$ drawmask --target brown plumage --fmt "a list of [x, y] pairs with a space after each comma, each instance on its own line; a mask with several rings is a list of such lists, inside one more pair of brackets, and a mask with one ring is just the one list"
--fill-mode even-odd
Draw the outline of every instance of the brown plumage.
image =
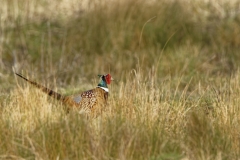
[[99, 75], [100, 79], [101, 78], [100, 82], [97, 87], [91, 90], [86, 91], [79, 94], [69, 96], [65, 96], [58, 93], [48, 88], [28, 79], [17, 73], [14, 73], [36, 87], [43, 91], [43, 92], [56, 99], [60, 101], [67, 106], [67, 110], [71, 109], [72, 108], [76, 109], [81, 112], [85, 113], [88, 117], [92, 117], [90, 118], [96, 117], [100, 114], [107, 103], [108, 95], [108, 89], [107, 84], [111, 83], [112, 78], [110, 74], [103, 75]]

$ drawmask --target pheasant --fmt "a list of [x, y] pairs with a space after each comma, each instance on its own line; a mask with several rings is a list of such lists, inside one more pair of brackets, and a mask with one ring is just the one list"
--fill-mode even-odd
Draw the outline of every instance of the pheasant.
[[22, 78], [26, 81], [43, 91], [43, 92], [56, 99], [60, 101], [67, 106], [67, 111], [68, 111], [72, 108], [74, 108], [81, 112], [80, 113], [84, 112], [87, 116], [87, 117], [92, 118], [96, 117], [100, 114], [107, 103], [108, 95], [109, 90], [107, 85], [110, 84], [113, 79], [110, 74], [102, 75], [97, 75], [100, 77], [100, 81], [96, 88], [75, 95], [65, 96], [35, 82], [28, 79], [17, 73], [14, 73], [18, 76]]

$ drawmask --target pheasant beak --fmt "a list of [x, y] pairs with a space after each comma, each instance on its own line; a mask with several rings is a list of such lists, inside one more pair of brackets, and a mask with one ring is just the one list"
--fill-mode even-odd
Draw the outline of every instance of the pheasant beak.
[[113, 81], [114, 80], [111, 76], [111, 81]]

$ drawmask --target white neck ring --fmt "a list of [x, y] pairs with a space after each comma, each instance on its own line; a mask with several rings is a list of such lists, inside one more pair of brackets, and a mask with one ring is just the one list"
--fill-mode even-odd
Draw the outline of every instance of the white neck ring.
[[109, 89], [104, 87], [97, 86], [97, 87], [102, 89], [107, 92], [109, 92]]

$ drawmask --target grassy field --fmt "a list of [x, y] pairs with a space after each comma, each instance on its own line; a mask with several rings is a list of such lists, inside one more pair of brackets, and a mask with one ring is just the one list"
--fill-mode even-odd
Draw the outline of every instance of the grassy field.
[[[190, 160], [219, 160], [240, 159], [240, 69], [240, 1], [183, 1], [173, 1], [163, 0], [155, 1], [133, 0], [91, 1], [63, 0], [54, 2], [43, 0], [24, 0], [20, 1], [12, 0], [2, 0], [0, 10], [0, 159], [36, 159], [40, 160], [65, 159], [109, 159]], [[91, 89], [98, 83], [98, 74], [111, 73], [115, 81], [109, 86], [110, 96], [106, 111], [96, 119], [88, 120], [76, 112], [65, 113], [62, 104], [50, 98], [21, 79], [14, 76], [14, 70], [63, 94], [67, 95]]]

